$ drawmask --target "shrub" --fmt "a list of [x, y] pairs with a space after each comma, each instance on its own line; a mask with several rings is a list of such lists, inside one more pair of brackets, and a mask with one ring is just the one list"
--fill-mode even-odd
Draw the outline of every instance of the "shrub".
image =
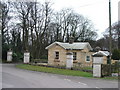
[[21, 62], [23, 60], [23, 56], [22, 53], [16, 53], [14, 52], [12, 56], [13, 56], [13, 62]]
[[120, 50], [116, 49], [114, 49], [112, 53], [112, 59], [116, 60], [120, 60]]

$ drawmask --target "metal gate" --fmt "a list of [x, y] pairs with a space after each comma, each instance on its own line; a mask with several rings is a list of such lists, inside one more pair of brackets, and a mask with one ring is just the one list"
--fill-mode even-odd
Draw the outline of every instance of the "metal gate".
[[119, 65], [120, 64], [116, 63], [111, 65], [109, 64], [102, 64], [101, 67], [101, 75], [104, 76], [110, 76], [112, 72], [113, 73], [118, 73], [119, 71]]
[[102, 64], [101, 67], [101, 75], [104, 76], [109, 76], [110, 74], [110, 65], [106, 64]]

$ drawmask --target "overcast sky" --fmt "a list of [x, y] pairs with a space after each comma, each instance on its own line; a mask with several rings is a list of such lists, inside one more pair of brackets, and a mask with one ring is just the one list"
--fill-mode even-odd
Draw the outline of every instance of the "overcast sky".
[[[109, 0], [48, 0], [51, 1], [53, 3], [52, 7], [55, 11], [59, 11], [63, 8], [71, 8], [77, 12], [77, 13], [81, 14], [89, 19], [93, 22], [95, 29], [99, 30], [98, 31], [99, 38], [103, 36], [102, 35], [105, 30], [109, 25]], [[118, 22], [118, 3], [120, 0], [111, 0], [112, 16], [112, 23], [116, 22], [117, 20]], [[37, 0], [37, 1], [41, 1], [41, 0]], [[42, 1], [46, 1], [44, 0], [42, 0]]]
[[[53, 2], [52, 7], [54, 10], [55, 11], [59, 11], [64, 8], [71, 8], [77, 12], [77, 13], [81, 14], [85, 17], [86, 17], [92, 21], [96, 30], [98, 30], [98, 39], [102, 37], [103, 33], [106, 29], [107, 28], [109, 27], [109, 0], [37, 0], [38, 2], [40, 1], [42, 3], [46, 1], [50, 1], [52, 4]], [[112, 23], [119, 21], [118, 20], [118, 3], [120, 0], [111, 0], [111, 17], [112, 21], [111, 19]], [[19, 1], [35, 1], [33, 0], [16, 0]]]

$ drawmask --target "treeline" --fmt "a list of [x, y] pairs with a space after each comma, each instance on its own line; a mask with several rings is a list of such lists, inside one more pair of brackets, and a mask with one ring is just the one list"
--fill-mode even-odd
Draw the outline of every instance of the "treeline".
[[[112, 49], [120, 49], [120, 21], [118, 22], [116, 22], [112, 24], [111, 28], [112, 30], [111, 29], [112, 35]], [[98, 40], [98, 45], [103, 49], [104, 49], [108, 50], [109, 44], [109, 28], [107, 28], [103, 34], [104, 37]]]
[[[120, 60], [120, 21], [113, 23], [111, 27], [112, 31], [111, 29], [112, 35], [112, 59], [116, 60]], [[96, 45], [100, 47], [101, 47], [102, 50], [109, 50], [109, 28], [107, 28], [104, 33], [103, 35], [104, 37], [99, 39], [99, 41], [98, 39]]]
[[[0, 9], [1, 7], [0, 14], [1, 29], [2, 37], [2, 58], [5, 59], [6, 59], [6, 52], [11, 48], [14, 52], [14, 56], [16, 56], [20, 58], [22, 58], [23, 52], [27, 50], [31, 53], [31, 58], [37, 59], [42, 58], [47, 58], [47, 52], [45, 49], [45, 47], [52, 43], [56, 41], [67, 42], [69, 42], [69, 38], [72, 37], [74, 37], [74, 41], [77, 42], [90, 42], [90, 43], [93, 47], [100, 46], [102, 49], [104, 45], [103, 46], [96, 41], [97, 35], [97, 33], [95, 29], [94, 30], [94, 26], [90, 20], [83, 16], [75, 12], [74, 10], [70, 9], [62, 9], [61, 11], [57, 12], [55, 12], [52, 8], [52, 3], [50, 2], [46, 2], [42, 3], [38, 2], [0, 2]], [[104, 48], [108, 49], [108, 45]]]

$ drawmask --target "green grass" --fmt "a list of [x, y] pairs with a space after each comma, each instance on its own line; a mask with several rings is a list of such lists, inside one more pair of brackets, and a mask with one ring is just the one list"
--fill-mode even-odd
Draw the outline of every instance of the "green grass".
[[88, 77], [92, 77], [92, 74], [87, 72], [80, 71], [76, 71], [72, 70], [64, 69], [52, 68], [48, 67], [36, 66], [25, 64], [20, 64], [15, 66], [18, 68], [25, 69], [34, 71], [38, 71], [43, 72], [57, 74], [65, 75], [76, 76]]
[[93, 70], [93, 68], [91, 67], [81, 67], [75, 66], [74, 68], [85, 70]]
[[[81, 71], [76, 71], [67, 69], [63, 69], [53, 68], [40, 66], [36, 66], [25, 64], [19, 64], [15, 66], [18, 68], [29, 70], [43, 72], [57, 74], [65, 75], [74, 76], [79, 76], [83, 77], [94, 78], [92, 74], [92, 73], [85, 72]], [[99, 79], [112, 80], [118, 80], [118, 77], [103, 77], [101, 78], [97, 78], [95, 79]]]
[[83, 69], [88, 70], [93, 70], [93, 68], [91, 67], [83, 67]]
[[118, 80], [118, 77], [116, 76], [112, 77], [104, 77], [101, 79], [113, 80]]
[[94, 77], [97, 79], [110, 80], [118, 80], [118, 77], [117, 76], [111, 77], [113, 76], [108, 76], [100, 78]]

